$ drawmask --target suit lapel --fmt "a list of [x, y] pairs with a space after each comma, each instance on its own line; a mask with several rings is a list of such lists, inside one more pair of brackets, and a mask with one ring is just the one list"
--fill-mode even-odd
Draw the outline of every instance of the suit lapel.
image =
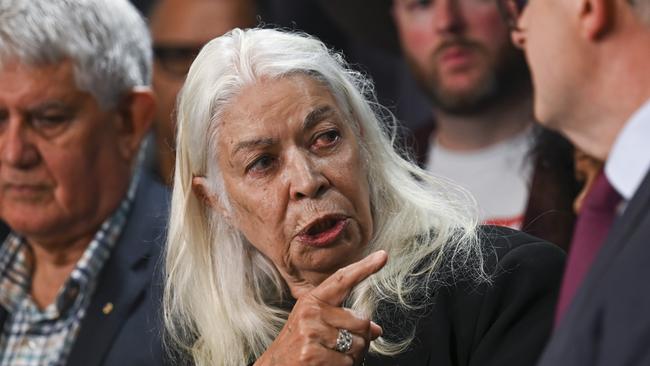
[[641, 229], [639, 222], [649, 213], [650, 203], [650, 172], [648, 172], [645, 177], [641, 185], [634, 196], [629, 202], [623, 214], [616, 221], [612, 227], [603, 246], [596, 259], [593, 266], [576, 294], [575, 298], [560, 325], [559, 331], [563, 328], [571, 328], [571, 325], [564, 324], [579, 318], [582, 313], [580, 310], [594, 305], [594, 297], [598, 295], [599, 284], [607, 273], [617, 258], [619, 254], [623, 252], [631, 237], [637, 230]]
[[69, 365], [95, 366], [101, 364], [115, 337], [139, 301], [142, 301], [151, 283], [153, 269], [157, 264], [158, 240], [154, 240], [162, 233], [165, 223], [160, 220], [163, 210], [149, 204], [150, 200], [164, 201], [164, 195], [158, 195], [162, 189], [155, 189], [147, 182], [141, 182], [139, 190], [126, 227], [102, 273], [90, 303], [68, 360]]
[[629, 202], [622, 216], [613, 227], [611, 233], [608, 237], [608, 242], [614, 242], [623, 245], [628, 242], [629, 237], [637, 230], [640, 229], [639, 224], [648, 213], [650, 209], [650, 170], [646, 175], [642, 183], [635, 194]]

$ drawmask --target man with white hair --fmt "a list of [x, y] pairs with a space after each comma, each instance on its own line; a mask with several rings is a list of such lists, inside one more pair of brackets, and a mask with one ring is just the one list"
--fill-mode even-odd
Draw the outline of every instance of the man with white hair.
[[500, 0], [500, 4], [512, 27], [513, 40], [525, 51], [531, 68], [535, 90], [534, 112], [542, 123], [563, 133], [586, 153], [604, 161], [605, 165], [585, 198], [578, 219], [560, 296], [556, 318], [556, 331], [539, 365], [650, 365], [650, 349], [648, 342], [650, 331], [650, 293], [645, 282], [650, 276], [650, 249], [648, 242], [650, 227], [650, 78], [648, 63], [650, 54], [650, 0], [534, 0], [528, 1]]
[[140, 142], [148, 129], [155, 109], [151, 90], [151, 44], [144, 21], [126, 0], [32, 0], [28, 1], [0, 0], [0, 217], [12, 231], [0, 245], [0, 365], [161, 365], [163, 355], [157, 324], [158, 302], [152, 281], [165, 225], [167, 192], [138, 171]]

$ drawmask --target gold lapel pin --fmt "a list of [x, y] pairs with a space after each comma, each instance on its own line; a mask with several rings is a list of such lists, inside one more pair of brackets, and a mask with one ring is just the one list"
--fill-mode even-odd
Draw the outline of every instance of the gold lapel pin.
[[113, 311], [114, 307], [114, 306], [111, 302], [107, 302], [102, 309], [103, 314], [107, 315], [111, 313]]

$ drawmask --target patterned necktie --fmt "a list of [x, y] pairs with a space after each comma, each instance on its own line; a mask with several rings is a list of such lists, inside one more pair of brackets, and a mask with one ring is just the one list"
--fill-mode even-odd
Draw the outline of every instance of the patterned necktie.
[[562, 318], [595, 258], [603, 243], [616, 216], [617, 206], [621, 201], [621, 197], [614, 189], [608, 181], [602, 169], [598, 175], [584, 200], [582, 208], [577, 219], [558, 302], [555, 319], [556, 327]]

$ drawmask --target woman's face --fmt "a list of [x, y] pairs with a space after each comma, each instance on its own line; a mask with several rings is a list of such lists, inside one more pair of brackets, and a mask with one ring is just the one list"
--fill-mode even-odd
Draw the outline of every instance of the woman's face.
[[217, 159], [233, 211], [229, 214], [232, 222], [255, 247], [272, 261], [286, 281], [295, 298], [317, 285], [338, 269], [360, 259], [373, 231], [366, 170], [361, 161], [360, 147], [352, 130], [327, 88], [308, 76], [295, 75], [273, 80], [263, 80], [244, 89], [225, 111], [218, 135]]

